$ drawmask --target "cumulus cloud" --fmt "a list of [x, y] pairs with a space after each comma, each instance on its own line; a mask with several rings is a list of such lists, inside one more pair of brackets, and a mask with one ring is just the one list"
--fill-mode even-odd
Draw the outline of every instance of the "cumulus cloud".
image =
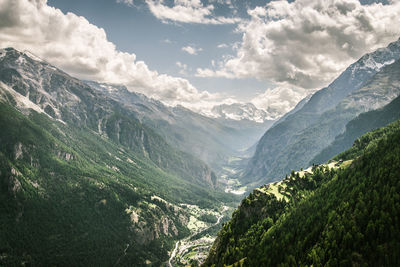
[[285, 86], [278, 86], [274, 88], [268, 89], [263, 93], [258, 95], [249, 102], [254, 104], [257, 108], [265, 110], [273, 117], [277, 118], [290, 111], [307, 93], [305, 89]]
[[326, 85], [350, 64], [365, 53], [386, 45], [399, 37], [400, 31], [398, 16], [400, 12], [400, 1], [392, 1], [388, 6], [378, 3], [363, 5], [357, 0], [297, 0], [291, 3], [285, 0], [271, 1], [264, 7], [259, 7], [247, 11], [250, 19], [239, 24], [237, 28], [238, 32], [242, 33], [242, 40], [235, 56], [221, 61], [222, 68], [215, 68], [197, 69], [197, 76], [204, 77], [216, 77], [239, 78], [254, 77], [261, 80], [272, 81], [284, 86], [308, 89], [314, 89]]
[[37, 0], [33, 1], [23, 0], [0, 0], [0, 47], [14, 47], [22, 51], [28, 50], [71, 74], [80, 78], [95, 80], [102, 82], [125, 84], [131, 90], [141, 92], [149, 96], [163, 101], [172, 105], [190, 103], [213, 100], [216, 96], [207, 92], [199, 92], [190, 82], [185, 79], [165, 75], [149, 69], [143, 61], [138, 61], [135, 54], [121, 52], [117, 50], [114, 44], [108, 40], [105, 31], [90, 23], [84, 18], [71, 13], [64, 14], [58, 9], [48, 6], [46, 0]]
[[189, 46], [182, 47], [182, 51], [183, 51], [191, 55], [196, 55], [203, 50], [201, 49], [203, 48], [197, 48], [193, 46], [187, 45]]
[[153, 15], [165, 23], [172, 22], [190, 23], [207, 24], [233, 24], [238, 22], [241, 20], [238, 18], [230, 18], [218, 16], [214, 16], [214, 5], [205, 5], [199, 0], [173, 0], [173, 6], [167, 5], [166, 0], [145, 0], [149, 8]]

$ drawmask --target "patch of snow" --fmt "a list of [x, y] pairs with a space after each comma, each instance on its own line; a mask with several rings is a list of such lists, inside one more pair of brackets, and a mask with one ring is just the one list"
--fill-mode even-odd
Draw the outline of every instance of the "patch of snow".
[[19, 108], [26, 109], [30, 109], [34, 110], [39, 113], [43, 113], [47, 115], [44, 111], [43, 109], [42, 109], [36, 104], [32, 102], [26, 97], [20, 94], [11, 88], [7, 85], [0, 81], [0, 87], [1, 87], [8, 91], [14, 98], [14, 99], [17, 103], [17, 107]]
[[42, 59], [31, 52], [27, 50], [26, 51], [25, 49], [24, 54], [36, 61], [42, 62], [46, 62], [43, 60]]
[[0, 49], [0, 60], [6, 56], [6, 50], [4, 49]]
[[22, 65], [26, 63], [26, 59], [20, 55], [16, 61], [16, 62], [18, 65]]
[[376, 62], [372, 55], [368, 55], [368, 57], [367, 58], [363, 60], [364, 66], [361, 66], [360, 69], [372, 69], [376, 71], [377, 72], [379, 72], [384, 66], [389, 65], [395, 62], [395, 60], [393, 59], [386, 61], [382, 63]]
[[214, 106], [211, 111], [212, 115], [206, 114], [210, 117], [217, 118], [221, 118], [240, 121], [241, 120], [247, 120], [254, 121], [258, 123], [263, 123], [264, 121], [272, 119], [275, 115], [271, 113], [261, 109], [256, 108], [253, 104], [249, 103], [241, 104], [243, 103], [235, 103], [229, 105], [225, 104]]
[[114, 87], [109, 85], [101, 85], [101, 86], [110, 92], [115, 91], [117, 91], [117, 88]]

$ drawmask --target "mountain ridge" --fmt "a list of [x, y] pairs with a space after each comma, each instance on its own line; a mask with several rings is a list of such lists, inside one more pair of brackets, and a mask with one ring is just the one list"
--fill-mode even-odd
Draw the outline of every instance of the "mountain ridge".
[[[275, 179], [280, 176], [307, 163], [311, 159], [310, 157], [306, 163], [303, 155], [308, 155], [309, 148], [305, 148], [301, 143], [303, 138], [308, 138], [308, 145], [313, 149], [311, 153], [317, 153], [330, 143], [336, 135], [340, 134], [344, 127], [345, 123], [359, 113], [365, 111], [365, 102], [361, 110], [357, 105], [362, 103], [357, 103], [357, 96], [352, 93], [365, 87], [368, 88], [367, 83], [384, 70], [387, 69], [389, 63], [400, 58], [400, 40], [397, 40], [386, 47], [365, 55], [356, 62], [351, 65], [333, 82], [327, 87], [316, 92], [300, 109], [276, 122], [264, 135], [259, 142], [255, 154], [242, 174], [242, 181], [247, 182], [253, 182], [260, 179]], [[336, 112], [337, 119], [340, 117], [339, 110], [334, 110], [346, 97], [350, 97], [353, 94], [352, 102], [342, 103], [340, 109], [344, 110], [338, 127], [332, 117], [330, 128], [326, 123], [330, 111]], [[312, 127], [317, 130], [318, 139], [314, 140], [309, 139], [315, 134], [309, 129]], [[391, 82], [393, 87], [397, 88], [396, 76]], [[318, 124], [325, 124], [325, 129], [322, 131], [318, 129]], [[365, 92], [365, 97], [368, 97], [367, 89], [359, 93]], [[387, 102], [376, 103], [379, 107]], [[371, 59], [380, 64], [371, 64]], [[371, 100], [374, 94], [369, 94]], [[371, 102], [371, 110], [377, 106], [373, 107]], [[376, 82], [377, 88], [379, 88], [378, 82]], [[288, 160], [289, 156], [293, 159]], [[354, 104], [352, 108], [350, 104]]]
[[242, 150], [254, 144], [272, 123], [268, 121], [264, 123], [258, 123], [246, 120], [238, 121], [219, 118], [211, 118], [195, 112], [182, 106], [170, 107], [165, 105], [159, 101], [146, 97], [145, 95], [129, 91], [124, 85], [114, 85], [89, 81], [84, 81], [93, 88], [103, 93], [118, 102], [123, 104], [126, 108], [133, 112], [140, 122], [156, 131], [170, 144], [185, 152], [190, 153], [207, 163], [218, 173], [220, 169], [220, 166], [227, 162], [230, 156], [235, 155], [240, 155]]
[[335, 155], [340, 153], [350, 148], [353, 144], [354, 140], [360, 137], [367, 132], [371, 131], [375, 129], [380, 128], [396, 120], [400, 119], [400, 97], [397, 97], [391, 102], [387, 105], [379, 109], [366, 112], [361, 114], [346, 124], [346, 128], [344, 132], [336, 137], [334, 141], [311, 160], [310, 164], [314, 163], [319, 164], [319, 163], [327, 161]]
[[190, 155], [172, 147], [152, 129], [142, 123], [124, 106], [82, 82], [46, 63], [37, 61], [24, 54], [12, 49], [6, 49], [7, 55], [0, 55], [0, 185], [0, 249], [0, 265], [69, 265], [82, 266], [105, 265], [129, 265], [146, 266], [149, 262], [157, 267], [164, 264], [175, 241], [190, 235], [194, 225], [210, 225], [205, 219], [213, 216], [223, 209], [220, 205], [235, 202], [235, 197], [216, 190], [216, 176], [206, 164]]
[[165, 170], [168, 169], [186, 179], [192, 179], [197, 183], [202, 180], [206, 184], [212, 187], [216, 186], [216, 177], [209, 167], [189, 154], [181, 152], [167, 144], [162, 138], [151, 129], [142, 125], [130, 111], [121, 106], [118, 102], [108, 98], [88, 85], [47, 63], [35, 61], [25, 54], [11, 48], [8, 48], [0, 60], [0, 80], [5, 83], [11, 88], [41, 108], [46, 114], [55, 119], [81, 127], [86, 126], [99, 134], [104, 134], [117, 143], [122, 144], [150, 159], [157, 165]]

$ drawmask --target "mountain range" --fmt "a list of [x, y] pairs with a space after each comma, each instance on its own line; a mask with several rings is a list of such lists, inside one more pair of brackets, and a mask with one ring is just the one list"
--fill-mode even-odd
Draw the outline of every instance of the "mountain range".
[[165, 105], [159, 101], [149, 98], [142, 94], [134, 92], [128, 91], [125, 86], [100, 83], [92, 81], [85, 81], [90, 87], [123, 105], [126, 109], [130, 110], [141, 123], [151, 128], [158, 133], [170, 144], [178, 149], [194, 155], [208, 164], [218, 173], [221, 169], [221, 165], [227, 162], [232, 155], [241, 155], [241, 151], [257, 142], [264, 132], [271, 126], [273, 121], [265, 120], [258, 122], [251, 119], [245, 119], [235, 120], [227, 117], [211, 118], [194, 112], [181, 106], [171, 107]]
[[257, 108], [254, 104], [250, 103], [234, 103], [232, 104], [223, 104], [214, 106], [211, 111], [212, 116], [219, 118], [227, 119], [232, 120], [245, 120], [254, 121], [260, 123], [267, 121], [272, 121], [276, 120], [279, 116], [279, 112], [271, 109], [267, 109], [267, 111], [262, 110]]
[[310, 97], [308, 101], [294, 111], [278, 120], [264, 135], [259, 141], [254, 155], [242, 174], [241, 179], [245, 183], [260, 181], [275, 181], [292, 170], [311, 165], [314, 157], [333, 142], [336, 137], [344, 132], [347, 123], [361, 113], [383, 107], [400, 94], [399, 79], [400, 64], [398, 60], [400, 56], [400, 40], [397, 40], [386, 47], [365, 55], [350, 66], [336, 79], [327, 87], [318, 91]]
[[[260, 110], [250, 103], [215, 106], [209, 117], [179, 106], [172, 107], [128, 89], [122, 85], [79, 80], [30, 53], [8, 48], [0, 50], [0, 223], [0, 265], [113, 265], [158, 266], [181, 262], [197, 264], [195, 257], [183, 260], [176, 254], [180, 246], [182, 255], [205, 253], [218, 229], [222, 228], [204, 264], [210, 266], [339, 265], [392, 265], [400, 260], [396, 259], [397, 215], [397, 187], [400, 104], [400, 39], [386, 47], [365, 55], [351, 65], [327, 87], [301, 100], [295, 108], [280, 118], [274, 110]], [[243, 199], [229, 223], [226, 214], [238, 204], [240, 196], [223, 192], [227, 189], [250, 189], [263, 184]], [[390, 229], [390, 235], [381, 229]]]
[[72, 77], [57, 68], [26, 53], [8, 47], [0, 51], [0, 165], [0, 225], [0, 265], [124, 265], [134, 263], [138, 266], [149, 264], [157, 266], [168, 260], [168, 252], [174, 247], [174, 241], [189, 235], [192, 225], [210, 225], [206, 219], [224, 209], [222, 205], [235, 202], [236, 197], [217, 190], [217, 176], [204, 162], [172, 145], [153, 129], [141, 122], [140, 118], [133, 108], [78, 79]]

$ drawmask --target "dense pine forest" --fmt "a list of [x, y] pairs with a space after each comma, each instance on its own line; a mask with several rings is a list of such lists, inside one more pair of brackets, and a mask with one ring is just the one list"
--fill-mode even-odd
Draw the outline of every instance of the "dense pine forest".
[[242, 266], [376, 266], [397, 266], [400, 262], [400, 180], [400, 120], [388, 126], [368, 133], [355, 141], [353, 147], [333, 159], [329, 165], [313, 166], [311, 171], [293, 172], [280, 183], [268, 185], [255, 190], [245, 199], [234, 213], [231, 221], [225, 224], [220, 232], [204, 266], [223, 266], [227, 265]]

